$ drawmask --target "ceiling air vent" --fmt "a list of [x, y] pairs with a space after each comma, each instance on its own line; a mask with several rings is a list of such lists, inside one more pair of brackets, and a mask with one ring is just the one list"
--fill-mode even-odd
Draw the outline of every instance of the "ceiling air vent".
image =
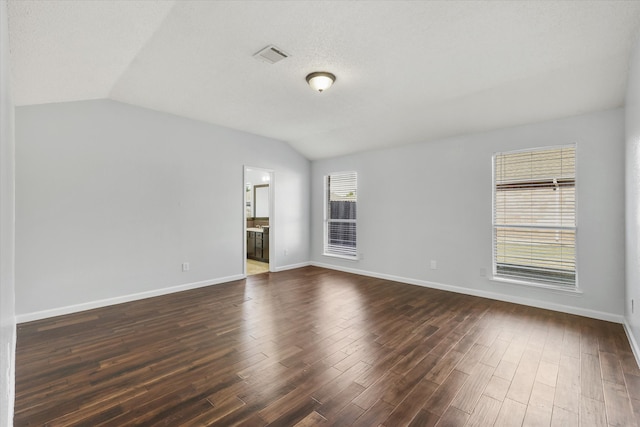
[[270, 45], [255, 54], [254, 57], [258, 59], [262, 60], [271, 64], [274, 64], [290, 56], [284, 52], [280, 49], [274, 46]]

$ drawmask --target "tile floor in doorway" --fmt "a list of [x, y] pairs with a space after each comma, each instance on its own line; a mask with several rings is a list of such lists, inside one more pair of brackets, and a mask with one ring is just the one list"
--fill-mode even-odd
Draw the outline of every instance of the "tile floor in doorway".
[[269, 265], [270, 264], [254, 260], [248, 259], [247, 260], [247, 265], [246, 269], [247, 271], [247, 275], [253, 275], [268, 272], [269, 270]]

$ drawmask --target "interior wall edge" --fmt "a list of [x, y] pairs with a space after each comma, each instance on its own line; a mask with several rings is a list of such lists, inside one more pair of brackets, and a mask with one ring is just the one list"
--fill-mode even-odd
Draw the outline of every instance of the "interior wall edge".
[[310, 262], [313, 266], [382, 279], [430, 288], [458, 293], [501, 301], [570, 314], [621, 324], [624, 324], [624, 316], [619, 314], [604, 312], [572, 306], [531, 299], [481, 290], [460, 286], [398, 276], [382, 273], [345, 267], [317, 262]]
[[15, 111], [11, 87], [11, 68], [10, 59], [7, 0], [0, 0], [0, 7], [0, 427], [9, 427], [13, 425], [15, 405], [16, 340], [17, 342], [15, 291], [15, 125]]
[[640, 227], [638, 220], [640, 209], [640, 79], [639, 75], [640, 67], [640, 35], [636, 34], [634, 45], [630, 58], [625, 103], [625, 234], [625, 329], [637, 360], [640, 359], [640, 350], [637, 344], [640, 340], [640, 313], [636, 313], [634, 309], [634, 302], [640, 298]]
[[632, 352], [639, 367], [640, 367], [640, 348], [638, 345], [638, 343], [633, 334], [632, 329], [625, 316], [622, 324], [626, 335], [628, 339]]

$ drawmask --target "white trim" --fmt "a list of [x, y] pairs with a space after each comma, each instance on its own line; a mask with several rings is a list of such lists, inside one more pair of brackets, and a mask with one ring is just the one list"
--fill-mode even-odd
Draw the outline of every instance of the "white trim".
[[627, 336], [631, 348], [637, 364], [640, 368], [640, 348], [633, 334], [631, 326], [628, 323], [625, 316], [623, 323], [623, 327]]
[[[12, 329], [10, 341], [8, 345], [9, 368], [7, 374], [8, 375], [7, 382], [9, 388], [7, 396], [8, 402], [7, 414], [5, 420], [7, 426], [12, 426], [15, 410], [15, 400], [16, 370], [16, 355], [17, 329], [16, 320], [14, 317], [14, 323]], [[2, 419], [0, 419], [0, 425], [2, 425]]]
[[[491, 214], [492, 222], [492, 274], [493, 278], [501, 278], [497, 272], [496, 251], [496, 227], [515, 228], [529, 228], [555, 230], [574, 230], [574, 289], [579, 293], [583, 293], [579, 290], [578, 257], [578, 204], [579, 200], [578, 193], [578, 144], [574, 142], [566, 144], [528, 148], [516, 150], [493, 152], [491, 159], [492, 163], [492, 210]], [[574, 219], [575, 223], [573, 227], [530, 226], [524, 225], [496, 225], [496, 157], [499, 155], [521, 153], [530, 153], [542, 151], [563, 149], [567, 147], [573, 147], [574, 151], [574, 186], [575, 190], [574, 201]], [[530, 282], [525, 279], [520, 281], [519, 285], [538, 287], [544, 287], [544, 284], [541, 286], [535, 282]], [[506, 279], [505, 282], [511, 281]]]
[[576, 286], [564, 286], [544, 283], [531, 281], [521, 280], [509, 277], [503, 276], [497, 276], [493, 275], [495, 276], [488, 277], [489, 280], [500, 283], [514, 284], [524, 286], [531, 287], [535, 287], [559, 293], [574, 295], [578, 296], [584, 293]]
[[303, 262], [301, 263], [291, 264], [283, 266], [277, 267], [275, 268], [274, 272], [278, 272], [295, 269], [309, 266], [312, 264], [309, 262]]
[[247, 264], [247, 225], [246, 192], [247, 170], [247, 166], [243, 164], [243, 170], [242, 177], [243, 181], [242, 200], [242, 213], [243, 223], [242, 228], [243, 232], [242, 247], [242, 255], [243, 259], [242, 266], [243, 264], [242, 271], [243, 277], [247, 278], [246, 277], [247, 273], [246, 263]]
[[338, 258], [351, 261], [357, 261], [359, 260], [359, 256], [357, 254], [353, 256], [342, 255], [338, 254], [328, 253], [322, 253], [322, 256], [330, 257], [334, 258]]
[[214, 285], [240, 280], [246, 278], [241, 274], [231, 276], [180, 285], [148, 291], [116, 297], [108, 298], [100, 300], [35, 312], [18, 315], [16, 316], [17, 324], [21, 323], [74, 313], [102, 307], [154, 297]]
[[[323, 208], [324, 212], [323, 239], [323, 255], [358, 261], [358, 255], [357, 230], [358, 227], [357, 212], [356, 210], [356, 219], [329, 219], [330, 177], [334, 175], [354, 175], [356, 198], [356, 207], [358, 203], [358, 177], [359, 173], [356, 169], [351, 171], [335, 172], [328, 173], [323, 177], [324, 185], [324, 189], [323, 193], [324, 203]], [[356, 236], [355, 255], [345, 255], [339, 252], [329, 252], [329, 227], [331, 222], [344, 223], [353, 223], [356, 228]]]
[[505, 295], [493, 292], [478, 290], [470, 288], [427, 281], [380, 273], [338, 266], [316, 262], [312, 262], [311, 265], [324, 268], [388, 280], [453, 292], [529, 306], [582, 316], [622, 324], [625, 317], [621, 315], [576, 307], [535, 300], [521, 297]]
[[[273, 272], [277, 271], [276, 266], [277, 259], [276, 255], [275, 232], [276, 227], [275, 208], [275, 170], [272, 169], [254, 166], [245, 165], [243, 167], [243, 225], [242, 227], [244, 231], [243, 238], [243, 256], [242, 260], [243, 264], [243, 274], [246, 279], [247, 274], [246, 267], [247, 256], [246, 237], [247, 228], [246, 227], [247, 218], [246, 211], [246, 193], [247, 169], [252, 170], [261, 171], [269, 174], [269, 260], [269, 271]], [[256, 208], [252, 205], [252, 209]]]

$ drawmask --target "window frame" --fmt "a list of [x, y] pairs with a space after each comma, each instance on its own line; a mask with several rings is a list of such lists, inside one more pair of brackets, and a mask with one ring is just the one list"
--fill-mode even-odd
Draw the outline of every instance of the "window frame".
[[[543, 146], [513, 150], [494, 152], [491, 158], [492, 166], [492, 205], [491, 218], [492, 224], [491, 228], [492, 240], [491, 252], [492, 258], [492, 272], [490, 279], [494, 281], [547, 289], [571, 293], [581, 294], [582, 292], [579, 287], [578, 248], [578, 230], [579, 226], [578, 221], [578, 205], [579, 201], [578, 192], [578, 144], [574, 143], [549, 146]], [[558, 149], [568, 148], [573, 146], [574, 152], [574, 216], [575, 219], [573, 227], [562, 226], [560, 227], [550, 227], [540, 226], [531, 228], [537, 228], [555, 230], [572, 229], [574, 232], [574, 275], [575, 279], [573, 284], [563, 284], [542, 278], [520, 277], [513, 275], [502, 275], [496, 271], [498, 263], [496, 257], [497, 253], [496, 228], [496, 206], [496, 194], [497, 190], [496, 179], [496, 157], [499, 155], [510, 154], [527, 153]]]
[[[355, 261], [359, 260], [357, 232], [358, 188], [358, 172], [354, 170], [348, 170], [350, 171], [331, 172], [324, 175], [323, 180], [324, 184], [323, 199], [323, 208], [324, 212], [323, 217], [323, 250], [322, 255], [325, 256]], [[352, 220], [350, 219], [333, 219], [329, 218], [329, 211], [330, 185], [329, 178], [332, 176], [347, 175], [352, 173], [355, 177], [356, 202], [356, 218]], [[347, 255], [339, 253], [334, 253], [329, 250], [329, 226], [331, 222], [352, 223], [355, 225], [356, 234], [354, 251], [354, 255]]]

